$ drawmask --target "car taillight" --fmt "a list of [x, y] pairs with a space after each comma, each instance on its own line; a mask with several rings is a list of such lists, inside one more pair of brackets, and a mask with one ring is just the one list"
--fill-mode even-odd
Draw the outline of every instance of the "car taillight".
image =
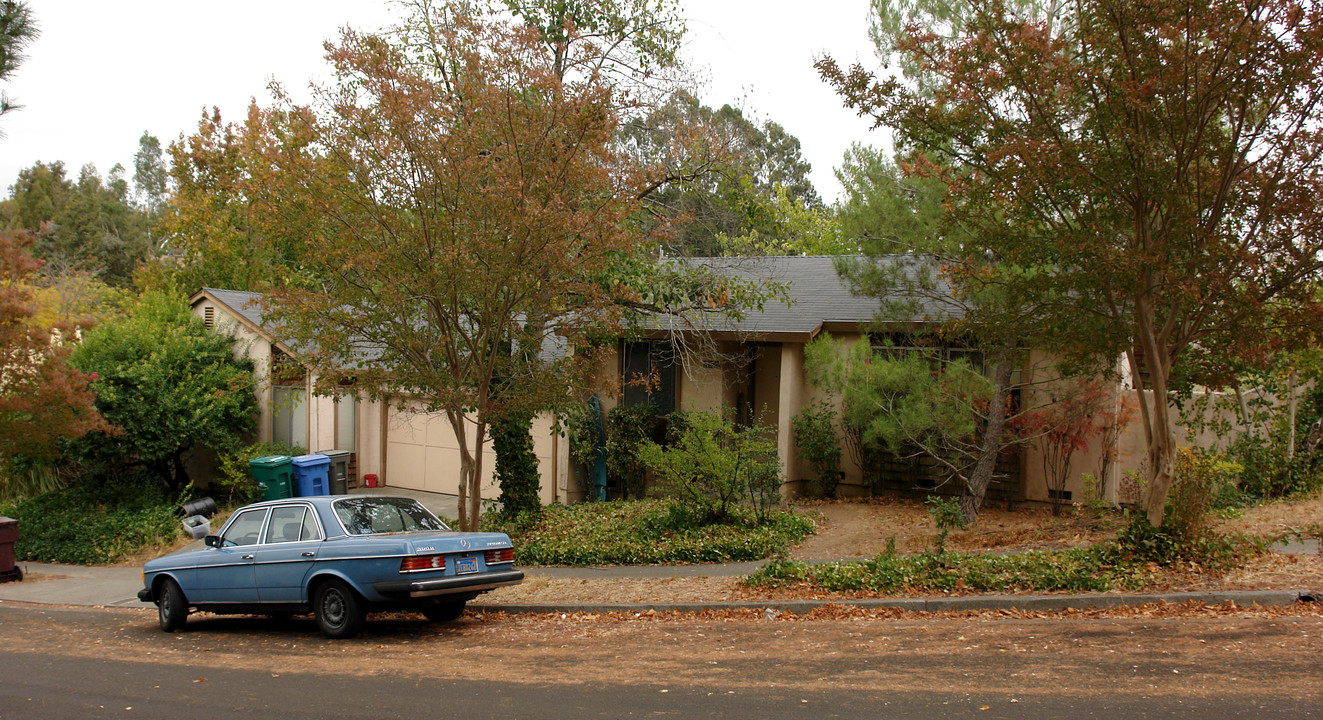
[[422, 556], [407, 557], [402, 559], [400, 567], [400, 573], [413, 572], [417, 572], [431, 570], [444, 570], [446, 566], [445, 556], [441, 555], [426, 555]]
[[488, 550], [485, 554], [485, 561], [488, 566], [500, 564], [507, 564], [513, 562], [513, 548], [507, 548], [499, 550]]

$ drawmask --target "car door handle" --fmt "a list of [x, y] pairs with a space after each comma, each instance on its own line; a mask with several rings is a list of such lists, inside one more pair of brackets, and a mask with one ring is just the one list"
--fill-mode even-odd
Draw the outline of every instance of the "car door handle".
[[301, 556], [306, 557], [314, 557], [316, 553], [312, 552], [306, 552], [306, 551], [301, 553]]
[[242, 556], [241, 555], [241, 559], [247, 560], [254, 559], [255, 556], [251, 554], [247, 554]]

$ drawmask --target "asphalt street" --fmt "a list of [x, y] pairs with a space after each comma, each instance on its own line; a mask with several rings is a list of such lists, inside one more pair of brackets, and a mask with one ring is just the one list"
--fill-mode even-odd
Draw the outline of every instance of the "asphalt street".
[[0, 686], [0, 718], [112, 717], [449, 718], [1130, 718], [1323, 717], [1315, 660], [1323, 646], [1323, 617], [1311, 615], [1281, 618], [1218, 616], [1148, 620], [1069, 618], [1006, 621], [995, 618], [938, 618], [770, 622], [677, 618], [623, 623], [602, 619], [470, 618], [448, 627], [402, 618], [375, 623], [362, 639], [339, 642], [320, 639], [310, 622], [279, 623], [258, 618], [216, 618], [191, 624], [188, 633], [160, 633], [150, 612], [103, 608], [58, 608], [8, 604], [0, 607], [0, 621], [8, 638]]

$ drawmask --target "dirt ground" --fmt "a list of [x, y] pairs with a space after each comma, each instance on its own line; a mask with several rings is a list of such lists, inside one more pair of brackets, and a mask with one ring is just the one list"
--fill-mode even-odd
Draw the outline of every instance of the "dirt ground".
[[[884, 499], [867, 501], [842, 501], [805, 504], [799, 509], [814, 515], [819, 530], [789, 554], [795, 559], [814, 560], [870, 557], [884, 551], [893, 537], [898, 553], [920, 552], [931, 545], [937, 532], [923, 504], [904, 500]], [[537, 575], [534, 568], [523, 584], [494, 591], [480, 598], [483, 605], [541, 603], [560, 604], [657, 602], [748, 601], [802, 598], [798, 592], [747, 588], [735, 577], [697, 577], [654, 579], [555, 579]], [[947, 547], [965, 552], [1054, 549], [1083, 546], [1114, 537], [1119, 517], [1101, 518], [1085, 508], [1073, 508], [1054, 518], [1050, 509], [986, 507], [973, 527], [948, 535]], [[1154, 572], [1153, 591], [1220, 590], [1323, 589], [1323, 555], [1266, 554], [1225, 575], [1211, 575], [1194, 566]], [[1276, 535], [1290, 529], [1323, 525], [1323, 496], [1308, 500], [1268, 505], [1247, 510], [1241, 516], [1219, 522], [1220, 529], [1258, 536]], [[861, 597], [858, 593], [820, 593], [804, 599], [845, 599]]]
[[[904, 499], [883, 498], [866, 500], [798, 503], [795, 508], [813, 517], [818, 531], [789, 552], [793, 559], [818, 560], [870, 557], [883, 552], [892, 538], [898, 553], [915, 553], [931, 547], [937, 532], [924, 504]], [[652, 579], [555, 579], [537, 575], [535, 568], [520, 586], [499, 589], [481, 597], [483, 605], [654, 602], [747, 601], [799, 598], [784, 591], [745, 588], [738, 577], [695, 577]], [[1120, 516], [1102, 518], [1086, 508], [1067, 508], [1057, 517], [1047, 508], [993, 506], [984, 506], [976, 523], [967, 529], [950, 532], [946, 542], [950, 549], [966, 552], [1056, 549], [1089, 545], [1115, 536]], [[1312, 589], [1323, 591], [1323, 556], [1267, 554], [1224, 576], [1213, 576], [1189, 568], [1166, 572], [1154, 584], [1155, 590], [1239, 590]], [[1219, 530], [1258, 536], [1278, 535], [1287, 530], [1323, 526], [1323, 495], [1307, 500], [1275, 503], [1245, 510], [1242, 515], [1219, 522]], [[116, 564], [134, 566], [177, 548], [154, 548]], [[820, 594], [807, 599], [849, 599], [858, 594]]]

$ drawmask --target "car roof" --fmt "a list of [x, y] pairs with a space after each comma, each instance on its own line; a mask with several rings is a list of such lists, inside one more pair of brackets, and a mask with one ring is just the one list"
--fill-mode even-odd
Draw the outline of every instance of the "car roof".
[[358, 499], [384, 499], [417, 501], [410, 498], [401, 496], [370, 494], [371, 495], [326, 495], [283, 498], [260, 501], [243, 506], [236, 511], [254, 508], [274, 507], [294, 503], [308, 503], [317, 506], [328, 506], [334, 501], [347, 498]]

